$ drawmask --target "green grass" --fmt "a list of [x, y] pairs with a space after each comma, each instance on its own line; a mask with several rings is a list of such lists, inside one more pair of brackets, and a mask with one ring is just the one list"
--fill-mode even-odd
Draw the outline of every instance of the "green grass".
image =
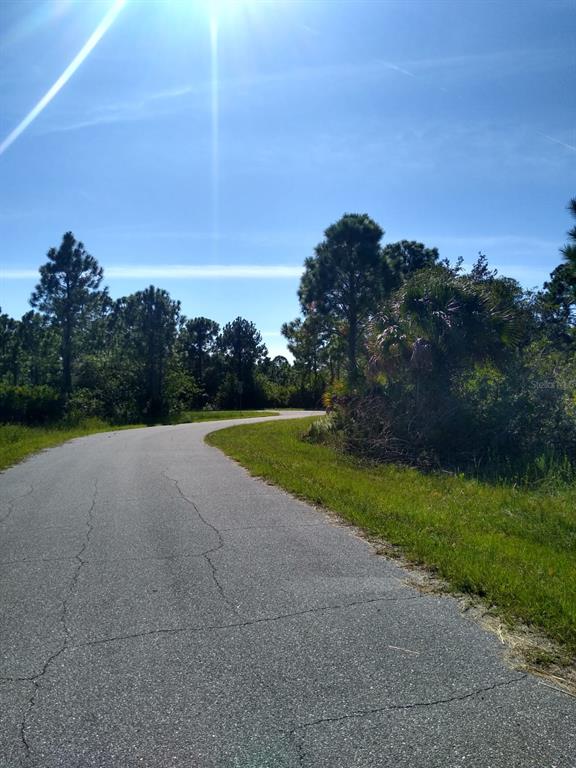
[[[151, 426], [142, 423], [122, 426], [113, 425], [96, 418], [89, 418], [75, 424], [62, 423], [45, 426], [31, 426], [0, 424], [0, 471], [19, 462], [28, 456], [41, 450], [59, 445], [71, 439], [100, 432]], [[182, 414], [172, 423], [182, 423], [208, 421], [236, 418], [248, 418], [256, 416], [269, 416], [278, 415], [277, 412], [261, 411], [190, 411]]]
[[505, 617], [534, 625], [565, 646], [569, 653], [576, 653], [576, 486], [549, 492], [488, 484], [460, 476], [425, 474], [413, 469], [391, 465], [370, 466], [363, 465], [327, 446], [308, 443], [300, 439], [313, 419], [238, 426], [210, 434], [206, 440], [240, 462], [253, 474], [264, 478], [309, 501], [326, 507], [370, 534], [378, 536], [397, 546], [410, 561], [428, 566], [444, 578], [453, 589], [482, 596]]
[[181, 423], [200, 422], [222, 420], [240, 418], [267, 417], [280, 415], [277, 411], [240, 410], [236, 411], [232, 410], [223, 410], [219, 411], [187, 411], [182, 413], [173, 423]]

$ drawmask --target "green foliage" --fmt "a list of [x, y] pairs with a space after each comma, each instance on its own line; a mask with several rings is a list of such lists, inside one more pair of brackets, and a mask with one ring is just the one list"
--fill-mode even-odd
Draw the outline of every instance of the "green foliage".
[[151, 286], [149, 288], [118, 300], [113, 308], [112, 335], [115, 353], [121, 357], [121, 363], [132, 382], [131, 390], [134, 394], [135, 402], [139, 412], [147, 417], [156, 418], [169, 413], [169, 403], [167, 393], [167, 378], [170, 360], [174, 349], [179, 318], [180, 302], [173, 301], [167, 291]]
[[366, 214], [346, 214], [325, 230], [325, 239], [315, 248], [315, 256], [307, 258], [299, 290], [299, 299], [305, 316], [317, 314], [325, 323], [331, 323], [333, 332], [345, 337], [347, 345], [347, 372], [349, 381], [353, 384], [358, 380], [358, 352], [364, 324], [374, 307], [392, 283], [387, 262], [382, 257], [380, 243], [384, 231]]
[[258, 331], [253, 323], [238, 316], [234, 321], [225, 325], [218, 340], [218, 348], [221, 354], [225, 372], [224, 378], [216, 399], [218, 406], [225, 408], [234, 408], [253, 407], [262, 401], [262, 392], [255, 377], [256, 367], [265, 361], [267, 354], [267, 350]]
[[[240, 316], [220, 330], [218, 323], [206, 317], [185, 318], [168, 293], [153, 286], [113, 302], [101, 288], [102, 270], [71, 233], [65, 233], [60, 249], [51, 249], [31, 301], [38, 308], [17, 321], [0, 313], [0, 383], [16, 387], [48, 386], [62, 392], [68, 418], [97, 417], [115, 423], [174, 419], [179, 412], [202, 408], [319, 407], [322, 403], [338, 410], [344, 447], [372, 458], [397, 459], [426, 465], [475, 466], [501, 463], [512, 471], [514, 453], [525, 456], [517, 474], [544, 455], [547, 463], [572, 461], [574, 425], [575, 298], [571, 256], [576, 234], [572, 228], [562, 262], [539, 294], [526, 295], [515, 281], [497, 275], [482, 254], [468, 274], [440, 259], [437, 249], [409, 239], [381, 246], [382, 228], [365, 214], [346, 214], [331, 226], [307, 262], [298, 293], [304, 316], [281, 327], [294, 363], [281, 356], [271, 359], [254, 324]], [[28, 418], [20, 406], [5, 418]]]
[[62, 374], [62, 391], [66, 396], [72, 391], [72, 369], [74, 357], [74, 345], [78, 327], [89, 317], [95, 306], [104, 302], [106, 294], [98, 291], [103, 275], [103, 270], [92, 256], [87, 253], [82, 243], [76, 241], [72, 232], [66, 232], [63, 237], [61, 245], [58, 249], [52, 248], [47, 253], [48, 262], [40, 267], [40, 280], [30, 299], [31, 306], [38, 308], [59, 330], [61, 342]]
[[[572, 290], [574, 299], [576, 300], [576, 224], [567, 232], [569, 241], [561, 250], [563, 256], [566, 262], [568, 269], [567, 277]], [[574, 219], [576, 219], [576, 196], [569, 201], [568, 209]]]
[[0, 422], [17, 422], [27, 424], [33, 424], [57, 420], [63, 416], [63, 402], [58, 392], [46, 385], [32, 386], [17, 386], [5, 384], [0, 384]]
[[560, 361], [540, 346], [545, 355], [537, 355], [531, 340], [537, 332], [537, 323], [532, 313], [533, 306], [515, 282], [490, 271], [482, 255], [468, 274], [443, 264], [417, 270], [402, 284], [371, 322], [368, 345], [371, 355], [367, 372], [368, 388], [338, 403], [343, 428], [342, 444], [350, 451], [372, 459], [401, 462], [428, 467], [445, 466], [483, 473], [514, 476], [525, 475], [541, 455], [547, 455], [551, 461], [576, 460], [576, 422], [573, 405], [574, 380], [559, 375]]
[[[294, 358], [294, 364], [292, 370], [292, 376], [295, 386], [290, 402], [306, 407], [318, 407], [326, 384], [327, 380], [334, 377], [334, 344], [330, 344], [330, 338], [320, 317], [316, 314], [310, 314], [302, 320], [298, 318], [291, 322], [283, 324], [281, 331], [287, 342], [287, 346]], [[340, 357], [337, 362], [342, 362]]]
[[199, 394], [203, 392], [210, 396], [214, 396], [217, 390], [213, 384], [215, 370], [218, 366], [216, 357], [218, 336], [220, 328], [216, 322], [204, 317], [197, 317], [190, 320], [184, 320], [178, 336], [177, 348], [180, 358], [185, 369], [194, 379], [199, 389]]
[[[532, 481], [547, 478], [554, 468], [576, 460], [576, 417], [574, 395], [576, 391], [576, 382], [564, 379], [559, 370], [554, 370], [548, 359], [540, 360], [533, 355], [533, 349], [529, 348], [507, 367], [505, 372], [489, 366], [480, 366], [463, 374], [453, 387], [460, 406], [459, 417], [467, 429], [467, 443], [476, 449], [474, 459], [478, 471], [516, 479], [530, 477]], [[569, 482], [574, 473], [561, 472]]]
[[439, 254], [437, 248], [427, 248], [424, 244], [414, 241], [403, 240], [395, 243], [388, 244], [383, 248], [382, 253], [384, 259], [389, 266], [392, 273], [396, 278], [400, 282], [419, 270], [436, 264], [439, 258]]
[[338, 414], [335, 412], [330, 412], [325, 416], [314, 420], [304, 434], [303, 439], [315, 444], [331, 445], [337, 447], [341, 447], [341, 426]]

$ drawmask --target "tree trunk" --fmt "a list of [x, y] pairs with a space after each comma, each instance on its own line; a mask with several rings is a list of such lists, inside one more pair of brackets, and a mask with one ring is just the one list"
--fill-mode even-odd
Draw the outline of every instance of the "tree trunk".
[[356, 384], [358, 377], [357, 354], [357, 336], [358, 332], [357, 323], [357, 316], [354, 314], [349, 317], [348, 340], [348, 382], [350, 386], [354, 386]]
[[72, 373], [71, 369], [72, 365], [72, 355], [71, 344], [72, 338], [70, 323], [69, 321], [65, 321], [63, 326], [62, 341], [62, 363], [63, 385], [63, 393], [66, 397], [70, 394], [72, 387]]

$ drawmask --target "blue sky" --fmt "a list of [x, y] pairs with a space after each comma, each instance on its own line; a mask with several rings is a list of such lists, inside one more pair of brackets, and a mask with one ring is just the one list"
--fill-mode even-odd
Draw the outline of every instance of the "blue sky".
[[338, 0], [219, 0], [127, 0], [97, 44], [46, 107], [8, 147], [6, 139], [60, 77], [115, 3], [85, 0], [0, 0], [0, 147], [0, 306], [15, 317], [23, 314], [35, 283], [34, 272], [69, 229], [103, 265], [112, 296], [120, 296], [153, 284], [168, 289], [188, 316], [205, 315], [222, 323], [241, 315], [257, 323], [272, 353], [283, 351], [280, 324], [298, 315], [298, 271], [327, 226], [346, 212], [368, 212], [385, 230], [385, 242], [413, 238], [439, 248], [441, 256], [471, 262], [480, 249], [496, 267], [530, 287], [540, 285], [560, 259], [558, 252], [570, 223], [565, 206], [576, 193], [576, 4], [574, 0], [365, 2]]

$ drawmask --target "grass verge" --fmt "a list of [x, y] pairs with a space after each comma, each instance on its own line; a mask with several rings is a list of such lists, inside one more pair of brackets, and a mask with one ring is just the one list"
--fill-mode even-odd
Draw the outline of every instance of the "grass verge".
[[[41, 450], [59, 445], [71, 439], [105, 431], [114, 431], [153, 425], [137, 424], [120, 426], [111, 424], [96, 418], [90, 418], [72, 425], [65, 423], [42, 426], [30, 426], [6, 424], [0, 424], [0, 471], [19, 462], [28, 456]], [[172, 423], [185, 423], [228, 419], [235, 418], [248, 418], [256, 416], [269, 416], [278, 415], [277, 412], [259, 411], [190, 411], [184, 413]]]
[[300, 439], [313, 419], [302, 419], [265, 424], [237, 426], [209, 434], [206, 441], [238, 461], [254, 475], [262, 477], [311, 502], [326, 507], [371, 535], [381, 537], [398, 548], [409, 561], [426, 566], [442, 577], [454, 590], [480, 596], [508, 619], [533, 625], [564, 646], [569, 654], [576, 654], [576, 486], [548, 492], [488, 484], [459, 476], [424, 474], [416, 470], [390, 465], [366, 466], [327, 446], [308, 443]]

